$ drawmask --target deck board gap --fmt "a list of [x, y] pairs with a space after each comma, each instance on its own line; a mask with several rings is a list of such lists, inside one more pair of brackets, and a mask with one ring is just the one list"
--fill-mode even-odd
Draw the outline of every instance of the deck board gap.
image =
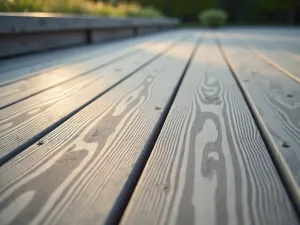
[[220, 51], [222, 56], [224, 59], [237, 85], [241, 92], [247, 106], [252, 116], [256, 126], [268, 151], [270, 157], [276, 170], [279, 175], [281, 181], [296, 212], [299, 219], [300, 219], [300, 211], [299, 204], [297, 201], [297, 196], [295, 193], [293, 185], [291, 185], [285, 174], [283, 166], [277, 159], [274, 154], [276, 146], [271, 139], [270, 139], [266, 128], [264, 122], [259, 113], [255, 108], [255, 105], [250, 96], [247, 90], [243, 87], [234, 70], [231, 62], [224, 49], [220, 40], [216, 36], [216, 42]]
[[77, 113], [89, 105], [103, 95], [115, 87], [129, 78], [136, 73], [141, 70], [148, 65], [155, 61], [179, 43], [189, 37], [185, 35], [185, 36], [179, 39], [172, 44], [160, 53], [159, 53], [154, 57], [147, 61], [123, 78], [97, 95], [95, 96], [84, 104], [80, 106], [76, 109], [63, 117], [39, 133], [28, 140], [23, 144], [22, 144], [6, 155], [1, 158], [0, 159], [0, 167], [29, 147], [41, 139], [66, 121], [72, 117]]
[[288, 77], [294, 81], [298, 83], [300, 83], [300, 78], [299, 78], [280, 65], [276, 63], [264, 54], [262, 53], [258, 50], [254, 48], [250, 48], [250, 49], [255, 55], [268, 64], [281, 72]]
[[[68, 79], [50, 86], [46, 88], [26, 96], [25, 96], [22, 98], [16, 100], [3, 106], [0, 106], [0, 110], [4, 109], [15, 104], [30, 98], [46, 91], [57, 86], [61, 85], [76, 79], [79, 77], [83, 76], [92, 72], [100, 69], [117, 62], [125, 58], [136, 55], [137, 54], [141, 51], [140, 49], [136, 49], [132, 51], [124, 54], [107, 62], [98, 66], [94, 67], [93, 68]], [[181, 38], [172, 45], [169, 47], [171, 47], [178, 43], [186, 38], [186, 36], [185, 36]], [[3, 86], [8, 85], [21, 80], [18, 80], [13, 82], [1, 85], [0, 83], [0, 88]], [[30, 78], [32, 77], [34, 76], [30, 76]], [[152, 42], [155, 43], [155, 42], [156, 41]], [[39, 75], [39, 73], [36, 74]], [[166, 51], [168, 50], [167, 48]], [[1, 163], [0, 165], [1, 167]]]
[[182, 74], [165, 107], [150, 136], [146, 143], [129, 176], [113, 206], [105, 222], [105, 225], [118, 225], [123, 217], [124, 213], [141, 176], [155, 144], [158, 137], [161, 131], [165, 121], [167, 117], [178, 92], [183, 81], [187, 71], [198, 49], [201, 45], [201, 41], [202, 41], [205, 35], [205, 34], [198, 38], [198, 39], [184, 69]]

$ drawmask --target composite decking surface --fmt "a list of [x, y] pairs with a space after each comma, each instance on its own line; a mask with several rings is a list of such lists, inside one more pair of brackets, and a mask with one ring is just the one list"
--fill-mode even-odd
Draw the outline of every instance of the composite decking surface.
[[239, 225], [243, 224], [276, 225], [299, 224], [300, 198], [300, 31], [296, 29], [257, 28], [239, 29], [202, 30], [190, 29], [173, 31], [100, 45], [68, 49], [0, 60], [0, 225], [37, 224], [150, 224], [178, 224]]

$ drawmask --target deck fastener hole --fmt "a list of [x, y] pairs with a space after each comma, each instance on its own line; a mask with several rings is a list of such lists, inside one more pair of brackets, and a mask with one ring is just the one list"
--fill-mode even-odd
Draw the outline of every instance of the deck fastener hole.
[[291, 147], [290, 146], [287, 142], [284, 141], [282, 144], [282, 147], [287, 148]]
[[163, 186], [163, 190], [166, 191], [166, 192], [170, 190], [170, 186], [166, 184], [164, 185]]
[[39, 146], [44, 144], [46, 142], [44, 140], [40, 140], [37, 144], [38, 146], [39, 144]]

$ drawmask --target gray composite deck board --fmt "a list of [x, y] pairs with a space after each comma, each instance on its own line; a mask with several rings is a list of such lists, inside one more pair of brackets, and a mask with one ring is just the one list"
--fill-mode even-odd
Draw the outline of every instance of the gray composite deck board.
[[[106, 91], [130, 75], [138, 68], [151, 61], [185, 37], [190, 32], [183, 32], [174, 34], [149, 46], [143, 45], [140, 52], [134, 55], [128, 57], [119, 62], [111, 64], [104, 68], [96, 70], [92, 72], [71, 81], [55, 87], [0, 111], [0, 140], [0, 164], [5, 163], [7, 157], [9, 158], [21, 151], [24, 147], [32, 142], [32, 138], [37, 138], [42, 133], [61, 122], [67, 116], [72, 114], [93, 99]], [[83, 64], [87, 69], [91, 63]]]
[[[14, 58], [4, 59], [0, 62], [1, 82], [2, 80], [6, 81], [4, 77], [9, 76], [5, 74], [12, 74], [15, 79], [26, 77], [30, 76], [36, 72], [53, 67], [56, 67], [64, 65], [69, 62], [78, 61], [78, 59], [83, 59], [87, 57], [91, 57], [96, 55], [100, 53], [105, 53], [104, 49], [110, 52], [112, 47], [113, 49], [115, 45], [120, 47], [121, 42], [108, 43], [105, 45], [101, 44], [99, 45], [79, 46], [70, 48], [62, 49], [36, 54], [31, 54], [18, 57]], [[134, 41], [126, 39], [123, 44]], [[23, 69], [25, 71], [23, 75], [19, 72]]]
[[271, 66], [252, 52], [245, 48], [244, 42], [242, 42], [229, 36], [225, 36], [220, 35], [220, 42], [227, 58], [241, 86], [248, 97], [251, 106], [255, 114], [270, 147], [270, 153], [274, 156], [276, 163], [282, 171], [284, 180], [287, 184], [296, 203], [300, 210], [300, 125], [299, 121], [300, 111], [300, 84], [286, 76], [276, 68]]
[[[92, 57], [85, 58], [84, 56], [78, 59], [75, 62], [71, 62], [65, 65], [46, 70], [47, 71], [39, 71], [35, 75], [7, 85], [0, 86], [0, 109], [8, 106], [42, 91], [62, 83], [89, 72], [108, 65], [113, 62], [120, 61], [129, 56], [137, 53], [147, 46], [165, 40], [173, 35], [180, 35], [172, 32], [167, 35], [165, 34], [156, 38], [152, 37], [145, 39], [134, 40], [120, 44], [115, 44], [112, 48], [104, 49]], [[26, 74], [26, 72], [21, 70], [22, 71], [17, 71], [17, 76]], [[15, 75], [9, 74], [3, 75], [12, 78]]]
[[85, 46], [63, 49], [47, 52], [36, 54], [25, 55], [25, 56], [1, 60], [0, 63], [0, 85], [22, 79], [39, 74], [42, 71], [53, 69], [59, 67], [64, 66], [68, 64], [81, 61], [86, 60], [90, 58], [107, 54], [113, 51], [120, 50], [121, 46], [123, 48], [130, 46], [133, 46], [143, 42], [149, 42], [157, 40], [173, 32], [165, 32], [167, 33], [156, 35], [146, 36], [129, 39], [121, 40], [117, 42], [95, 45]]
[[[165, 224], [250, 225], [254, 224], [273, 225], [295, 225], [300, 223], [296, 211], [300, 212], [300, 91], [298, 82], [300, 55], [300, 31], [291, 29], [256, 29], [224, 29], [220, 31], [206, 31], [202, 41], [204, 31], [182, 30], [112, 43], [106, 46], [84, 47], [0, 60], [0, 225], [35, 224], [116, 224], [121, 218], [121, 224]], [[189, 58], [197, 50], [191, 63]]]
[[247, 36], [248, 41], [249, 40], [254, 40], [258, 43], [262, 44], [265, 49], [269, 47], [273, 49], [274, 48], [278, 48], [290, 51], [294, 53], [299, 54], [300, 52], [300, 44], [299, 39], [300, 33], [300, 29], [296, 29], [294, 28], [290, 29], [286, 28], [282, 29], [278, 28], [274, 29], [274, 28], [269, 29], [265, 28], [259, 29], [249, 29], [249, 27], [245, 29], [225, 29], [222, 31], [229, 32], [232, 34], [240, 36], [240, 35], [245, 36]]
[[[5, 59], [0, 62], [0, 71], [1, 75], [0, 76], [2, 83], [6, 83], [11, 80], [15, 80], [30, 76], [36, 72], [40, 70], [44, 70], [53, 67], [57, 67], [62, 65], [66, 62], [72, 61], [74, 57], [76, 60], [78, 57], [82, 57], [83, 54], [87, 56], [97, 52], [103, 48], [92, 46], [81, 46], [83, 47], [70, 48], [62, 50], [59, 50], [37, 54], [33, 54], [15, 58]], [[20, 74], [22, 70], [25, 70], [24, 74]], [[12, 78], [9, 77], [10, 74], [12, 74]]]
[[[244, 42], [245, 46], [253, 50], [256, 55], [261, 58], [265, 61], [272, 66], [276, 68], [292, 79], [299, 83], [300, 83], [300, 60], [299, 56], [300, 52], [300, 32], [299, 35], [295, 37], [283, 37], [278, 35], [274, 37], [256, 36], [252, 37], [252, 36], [248, 34], [242, 35], [233, 35]], [[289, 50], [293, 46], [294, 51]]]
[[219, 51], [213, 36], [206, 34], [205, 38], [195, 56], [187, 72], [152, 152], [123, 217], [121, 224], [145, 224], [187, 224], [226, 225], [255, 224], [274, 225], [299, 224], [297, 217], [262, 139], [240, 90]]
[[[93, 102], [43, 138], [43, 143], [33, 145], [0, 168], [0, 220], [2, 225], [11, 224], [67, 224], [102, 224], [107, 216], [136, 162], [156, 124], [160, 118], [163, 111], [177, 87], [190, 56], [200, 35], [195, 31], [195, 35], [191, 35], [185, 40], [179, 43], [162, 56]], [[14, 210], [17, 204], [19, 211]]]

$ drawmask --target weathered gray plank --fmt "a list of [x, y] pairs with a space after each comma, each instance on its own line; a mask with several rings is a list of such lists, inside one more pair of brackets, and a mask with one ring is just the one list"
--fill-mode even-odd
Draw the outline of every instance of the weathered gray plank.
[[8, 59], [0, 60], [0, 85], [1, 85], [21, 79], [23, 79], [31, 76], [38, 75], [43, 70], [56, 68], [72, 63], [85, 60], [94, 57], [100, 56], [107, 53], [118, 50], [121, 46], [124, 48], [130, 46], [134, 46], [143, 42], [150, 42], [164, 37], [166, 34], [154, 35], [150, 37], [141, 37], [132, 39], [128, 39], [112, 43], [108, 43], [104, 45], [92, 45], [60, 50], [37, 54], [28, 55], [20, 57]]
[[122, 46], [115, 46], [108, 51], [107, 49], [102, 52], [98, 52], [97, 56], [84, 59], [67, 64], [67, 65], [49, 70], [43, 71], [34, 76], [29, 77], [26, 79], [0, 87], [0, 109], [6, 107], [19, 101], [23, 99], [59, 84], [67, 81], [76, 77], [94, 70], [98, 68], [103, 67], [113, 62], [122, 60], [124, 58], [137, 53], [144, 48], [152, 44], [156, 41], [164, 40], [168, 38], [174, 34], [170, 33], [167, 35], [162, 35], [162, 38], [156, 39], [151, 38], [144, 40], [137, 40], [127, 43]]
[[[264, 38], [260, 37], [253, 38], [251, 35], [234, 35], [243, 41], [256, 55], [269, 64], [279, 70], [284, 74], [299, 83], [300, 83], [300, 69], [299, 60], [282, 50], [287, 46], [285, 38], [275, 34], [275, 37]], [[293, 41], [289, 41], [294, 47], [294, 49], [300, 49], [300, 33], [297, 42]], [[269, 41], [274, 38], [276, 41]]]
[[298, 224], [297, 218], [252, 117], [239, 89], [218, 49], [212, 36], [206, 35], [189, 68], [176, 97], [149, 159], [122, 220], [121, 224], [185, 224], [226, 225], [254, 224], [275, 225]]
[[177, 42], [184, 36], [190, 33], [188, 32], [174, 34], [173, 36], [149, 46], [142, 46], [141, 52], [135, 55], [128, 57], [117, 63], [110, 65], [105, 68], [96, 70], [83, 76], [37, 95], [0, 111], [0, 145], [0, 165], [19, 152], [35, 138], [42, 133], [59, 123], [75, 111], [79, 109], [90, 101], [116, 84], [128, 76], [138, 68], [151, 60]]
[[1, 86], [3, 82], [9, 82], [10, 77], [8, 77], [4, 74], [11, 73], [14, 79], [18, 79], [17, 75], [14, 74], [23, 69], [23, 74], [19, 73], [20, 79], [23, 77], [30, 76], [30, 73], [38, 72], [39, 70], [43, 70], [49, 68], [62, 65], [67, 62], [72, 61], [73, 57], [77, 58], [83, 55], [87, 55], [93, 52], [97, 52], [104, 47], [104, 49], [106, 45], [89, 45], [87, 46], [79, 46], [75, 48], [69, 48], [52, 51], [40, 53], [41, 54], [31, 54], [13, 58], [5, 59], [0, 60], [0, 72]]
[[265, 49], [271, 48], [272, 49], [282, 49], [298, 54], [300, 53], [300, 30], [296, 28], [288, 28], [286, 27], [282, 29], [276, 28], [268, 28], [264, 27], [260, 29], [256, 28], [249, 29], [249, 26], [245, 29], [236, 28], [230, 29], [226, 29], [226, 32], [230, 32], [232, 34], [247, 37], [247, 40], [251, 40], [251, 42], [254, 41], [259, 44]]
[[121, 190], [133, 166], [144, 147], [164, 108], [176, 87], [197, 40], [197, 36], [189, 35], [188, 39], [177, 45], [160, 58], [153, 62], [82, 110], [44, 138], [44, 145], [34, 145], [0, 168], [0, 220], [3, 225], [12, 224], [102, 224]]
[[300, 60], [300, 54], [294, 53], [296, 52], [289, 51], [285, 51], [286, 54], [288, 54], [298, 60]]
[[272, 154], [276, 160], [276, 162], [280, 169], [297, 205], [300, 210], [300, 191], [299, 187], [300, 183], [300, 125], [299, 121], [300, 109], [300, 87], [298, 83], [290, 79], [277, 69], [269, 65], [254, 54], [243, 47], [243, 43], [235, 39], [231, 39], [230, 36], [220, 37], [225, 54], [241, 85], [249, 101], [264, 134], [270, 146]]
[[259, 57], [269, 64], [277, 69], [290, 78], [294, 80], [299, 83], [300, 83], [300, 75], [299, 70], [300, 68], [298, 60], [294, 58], [288, 54], [285, 54], [285, 52], [279, 51], [273, 51], [267, 50], [269, 51], [254, 49], [252, 47], [252, 51]]

